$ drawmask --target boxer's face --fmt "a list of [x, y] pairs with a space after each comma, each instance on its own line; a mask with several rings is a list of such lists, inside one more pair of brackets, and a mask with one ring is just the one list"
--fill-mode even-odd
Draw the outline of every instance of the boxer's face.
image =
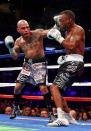
[[62, 14], [61, 16], [60, 14], [59, 22], [60, 28], [63, 30], [67, 30], [68, 29], [71, 22], [71, 18], [69, 18], [66, 14]]
[[30, 28], [28, 23], [22, 23], [18, 26], [17, 30], [23, 37], [27, 37], [30, 36]]

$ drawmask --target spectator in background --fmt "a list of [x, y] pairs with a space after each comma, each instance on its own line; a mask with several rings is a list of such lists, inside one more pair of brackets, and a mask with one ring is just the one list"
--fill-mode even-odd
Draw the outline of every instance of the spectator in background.
[[82, 114], [82, 119], [83, 121], [87, 121], [89, 119], [89, 115], [88, 115], [87, 111], [83, 111]]
[[7, 106], [5, 109], [5, 114], [10, 115], [11, 115], [13, 109], [11, 108], [13, 107]]
[[33, 108], [35, 109], [37, 116], [40, 116], [40, 108], [38, 107]]
[[22, 110], [22, 115], [25, 116], [30, 116], [31, 114], [31, 108], [29, 107], [24, 107]]
[[89, 119], [91, 119], [91, 110], [89, 111], [88, 112]]
[[40, 113], [40, 116], [43, 117], [48, 118], [48, 111], [46, 109], [42, 109]]
[[36, 115], [37, 117], [37, 113], [35, 109], [33, 107], [31, 110], [31, 116], [35, 117]]
[[77, 117], [77, 112], [74, 110], [70, 110], [70, 114], [76, 121]]

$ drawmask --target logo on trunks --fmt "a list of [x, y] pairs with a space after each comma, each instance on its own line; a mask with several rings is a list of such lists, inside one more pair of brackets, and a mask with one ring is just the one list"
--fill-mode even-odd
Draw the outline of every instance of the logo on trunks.
[[42, 67], [42, 63], [36, 63], [32, 65], [34, 69], [35, 68], [41, 68]]
[[24, 69], [22, 69], [21, 71], [21, 75], [22, 74], [29, 76], [30, 74], [30, 72]]

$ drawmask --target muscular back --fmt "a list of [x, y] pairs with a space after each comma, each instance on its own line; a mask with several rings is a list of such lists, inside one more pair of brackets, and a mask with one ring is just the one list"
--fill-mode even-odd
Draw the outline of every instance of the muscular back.
[[65, 39], [63, 43], [63, 45], [65, 48], [67, 52], [67, 54], [77, 54], [84, 55], [85, 40], [85, 33], [83, 28], [82, 27], [75, 24], [71, 29], [69, 32], [67, 32]]
[[37, 57], [43, 57], [44, 56], [43, 41], [43, 37], [38, 34], [39, 33], [33, 32], [32, 31], [32, 35], [31, 35], [26, 39], [25, 40], [22, 36], [17, 39], [15, 43], [15, 46], [16, 50], [22, 50], [22, 51], [25, 55], [26, 58], [30, 58], [33, 59]]

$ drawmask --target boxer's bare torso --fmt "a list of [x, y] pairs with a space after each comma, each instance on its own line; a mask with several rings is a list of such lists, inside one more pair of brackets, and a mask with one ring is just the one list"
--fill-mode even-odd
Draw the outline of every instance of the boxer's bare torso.
[[85, 40], [85, 34], [84, 30], [81, 26], [74, 24], [72, 28], [68, 31], [67, 31], [65, 39], [63, 43], [63, 46], [66, 48], [67, 54], [77, 54], [84, 55]]
[[15, 46], [14, 47], [17, 51], [22, 50], [22, 51], [25, 55], [26, 58], [34, 59], [38, 57], [43, 57], [44, 55], [43, 41], [43, 37], [41, 36], [40, 31], [36, 30], [38, 31], [34, 30], [36, 31], [33, 31], [31, 35], [26, 39], [25, 40], [22, 36], [18, 38], [17, 39], [15, 43]]
[[13, 52], [12, 54], [14, 59], [17, 59], [19, 55], [20, 51], [22, 51], [24, 53], [25, 57], [29, 59], [29, 58], [31, 59], [35, 59], [40, 57], [44, 57], [44, 52], [43, 43], [43, 39], [46, 35], [47, 37], [47, 34], [48, 30], [39, 29], [33, 30], [31, 30], [29, 25], [27, 21], [25, 20], [20, 20], [19, 22], [18, 20], [17, 27], [17, 32], [21, 35], [20, 37], [16, 39], [15, 44], [14, 42]]

